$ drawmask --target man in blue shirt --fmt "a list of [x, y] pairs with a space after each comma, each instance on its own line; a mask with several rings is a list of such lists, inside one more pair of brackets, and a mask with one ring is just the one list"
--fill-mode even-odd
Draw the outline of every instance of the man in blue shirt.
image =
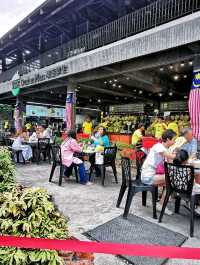
[[197, 141], [193, 136], [192, 129], [188, 128], [187, 129], [183, 129], [182, 134], [187, 141], [187, 143], [185, 143], [185, 144], [181, 146], [181, 150], [182, 149], [188, 152], [190, 158], [192, 158], [196, 157], [197, 151]]

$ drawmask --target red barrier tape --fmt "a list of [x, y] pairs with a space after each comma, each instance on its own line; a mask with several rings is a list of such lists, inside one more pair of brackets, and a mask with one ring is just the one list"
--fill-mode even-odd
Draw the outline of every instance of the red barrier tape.
[[71, 240], [56, 240], [37, 238], [16, 237], [10, 236], [0, 236], [0, 246], [5, 247], [12, 247], [38, 249], [61, 250], [78, 252], [95, 253], [100, 253], [117, 255], [140, 256], [162, 258], [190, 259], [200, 260], [200, 248], [176, 247], [166, 246], [168, 247], [160, 246], [141, 245], [129, 244], [107, 243], [87, 242]]

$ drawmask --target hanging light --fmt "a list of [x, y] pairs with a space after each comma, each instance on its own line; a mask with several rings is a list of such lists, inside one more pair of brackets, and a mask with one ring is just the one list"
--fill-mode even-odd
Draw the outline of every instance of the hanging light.
[[175, 78], [173, 79], [177, 81], [179, 79], [179, 75], [175, 75], [173, 78]]
[[173, 94], [173, 92], [171, 90], [168, 94], [170, 95], [168, 96], [172, 96]]
[[160, 98], [161, 97], [164, 95], [161, 93], [158, 94]]
[[179, 65], [182, 67], [186, 66], [185, 65], [183, 62]]
[[170, 65], [169, 68], [171, 70], [175, 67], [172, 65]]
[[97, 102], [100, 103], [101, 103], [101, 99], [98, 99]]
[[118, 80], [116, 79], [114, 79], [114, 82], [118, 82]]
[[193, 65], [193, 61], [189, 61], [189, 65], [192, 66]]
[[126, 77], [126, 80], [130, 80], [130, 77]]
[[140, 89], [139, 94], [142, 94], [144, 92], [141, 90]]
[[92, 99], [90, 97], [89, 102], [92, 102]]
[[107, 81], [104, 81], [104, 84], [107, 84]]
[[187, 77], [187, 75], [184, 75], [185, 80]]
[[161, 72], [165, 70], [164, 69], [163, 67], [160, 67], [160, 70]]
[[118, 85], [118, 88], [122, 88], [122, 85]]
[[109, 80], [109, 82], [111, 85], [113, 81], [111, 80]]
[[116, 84], [115, 83], [111, 86], [116, 87]]

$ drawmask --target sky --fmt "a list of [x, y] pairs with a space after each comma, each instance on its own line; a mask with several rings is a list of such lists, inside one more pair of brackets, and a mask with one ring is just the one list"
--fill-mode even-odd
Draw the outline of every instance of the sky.
[[0, 37], [1, 37], [11, 29], [19, 22], [24, 18], [37, 7], [44, 2], [46, 1], [44, 0], [0, 0]]

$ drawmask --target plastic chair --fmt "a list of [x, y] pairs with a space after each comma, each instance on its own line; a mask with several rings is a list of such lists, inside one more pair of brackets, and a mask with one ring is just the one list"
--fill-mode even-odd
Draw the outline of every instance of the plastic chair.
[[[125, 208], [123, 216], [125, 218], [127, 218], [134, 195], [139, 192], [142, 192], [142, 206], [146, 206], [147, 194], [148, 190], [152, 195], [153, 213], [153, 219], [157, 219], [156, 207], [156, 203], [157, 199], [158, 189], [156, 186], [152, 185], [146, 185], [141, 182], [141, 176], [140, 178], [141, 173], [135, 180], [132, 180], [131, 173], [131, 166], [130, 159], [128, 158], [122, 158], [121, 164], [122, 166], [122, 183], [117, 203], [117, 207], [120, 207], [120, 205], [126, 190], [128, 187], [128, 194], [127, 196]], [[143, 161], [143, 157], [139, 160], [139, 156], [137, 156], [138, 151], [137, 153], [136, 151], [136, 158], [138, 160], [138, 165], [140, 165], [140, 172]], [[142, 152], [141, 150], [140, 153]]]
[[41, 138], [39, 139], [38, 140], [37, 150], [36, 153], [37, 153], [36, 157], [37, 157], [36, 159], [38, 164], [39, 164], [41, 156], [42, 153], [44, 157], [44, 161], [45, 161], [47, 156], [48, 158], [49, 163], [51, 163], [50, 145], [50, 139], [48, 138]]
[[[104, 161], [102, 165], [95, 164], [100, 170], [102, 179], [102, 183], [103, 187], [105, 183], [106, 172], [106, 168], [108, 167], [112, 167], [113, 173], [115, 178], [116, 184], [118, 184], [117, 173], [115, 161], [116, 160], [117, 148], [116, 146], [112, 147], [108, 147], [104, 148], [103, 157], [103, 159]], [[93, 167], [91, 167], [89, 178], [90, 179], [91, 179], [91, 175], [93, 170]]]
[[159, 222], [162, 222], [162, 219], [171, 194], [176, 192], [175, 209], [175, 213], [179, 213], [181, 199], [186, 199], [190, 200], [190, 212], [191, 210], [190, 219], [190, 236], [193, 237], [194, 231], [194, 225], [195, 205], [197, 201], [197, 200], [200, 196], [199, 194], [192, 194], [193, 189], [194, 177], [194, 169], [192, 166], [180, 165], [176, 165], [169, 163], [165, 163], [165, 168], [166, 190], [166, 194], [161, 213], [159, 218]]
[[[51, 148], [52, 153], [52, 157], [53, 161], [52, 167], [49, 179], [49, 182], [51, 182], [56, 168], [58, 166], [60, 167], [59, 182], [59, 186], [63, 185], [62, 184], [62, 180], [65, 166], [62, 163], [61, 150], [60, 146], [56, 145], [53, 145]], [[76, 180], [77, 184], [79, 182], [78, 177], [77, 167], [75, 166], [71, 166], [73, 167], [75, 171]]]

